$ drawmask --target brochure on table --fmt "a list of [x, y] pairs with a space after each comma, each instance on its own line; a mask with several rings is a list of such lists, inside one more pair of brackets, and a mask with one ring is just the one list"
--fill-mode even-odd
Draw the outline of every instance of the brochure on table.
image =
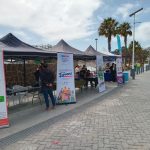
[[73, 55], [74, 54], [64, 53], [58, 53], [57, 56], [57, 96], [56, 101], [57, 99], [57, 104], [58, 104], [75, 103], [76, 101], [75, 93], [75, 89], [74, 72]]
[[9, 126], [8, 115], [7, 109], [6, 94], [6, 86], [5, 79], [4, 64], [3, 51], [0, 51], [0, 128]]

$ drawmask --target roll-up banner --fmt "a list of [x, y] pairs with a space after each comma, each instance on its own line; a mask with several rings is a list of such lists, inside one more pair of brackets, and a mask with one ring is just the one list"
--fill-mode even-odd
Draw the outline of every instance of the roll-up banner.
[[117, 42], [118, 46], [119, 54], [122, 55], [122, 52], [121, 41], [120, 37], [117, 33]]
[[73, 58], [73, 54], [65, 53], [57, 53], [57, 95], [56, 99], [57, 103], [58, 104], [75, 103], [76, 102], [75, 89], [74, 70]]
[[122, 57], [118, 57], [116, 60], [116, 68], [117, 76], [117, 80], [118, 84], [123, 84], [123, 78], [122, 65]]
[[7, 109], [7, 105], [6, 92], [6, 88], [5, 77], [4, 66], [4, 62], [3, 51], [0, 51], [0, 128], [4, 127], [8, 127], [9, 125], [8, 114]]
[[106, 90], [104, 78], [104, 71], [103, 60], [103, 56], [97, 55], [96, 58], [97, 70], [98, 84], [99, 88], [99, 92], [102, 92]]

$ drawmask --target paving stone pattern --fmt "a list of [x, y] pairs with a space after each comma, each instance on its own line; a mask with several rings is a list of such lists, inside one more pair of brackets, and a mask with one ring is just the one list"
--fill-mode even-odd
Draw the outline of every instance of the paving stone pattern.
[[82, 111], [62, 120], [35, 134], [27, 137], [5, 148], [5, 150], [150, 150], [150, 71], [136, 77], [136, 80], [132, 81], [112, 95], [113, 96], [108, 97], [102, 101], [97, 101], [93, 104]]

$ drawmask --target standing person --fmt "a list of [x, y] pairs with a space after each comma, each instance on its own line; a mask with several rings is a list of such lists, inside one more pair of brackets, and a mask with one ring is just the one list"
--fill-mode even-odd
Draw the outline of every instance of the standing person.
[[110, 65], [111, 64], [107, 63], [105, 68], [105, 72], [108, 73], [110, 72]]
[[85, 80], [85, 85], [83, 86], [87, 87], [87, 85], [86, 85], [88, 81], [87, 80], [86, 75], [87, 71], [87, 68], [84, 64], [82, 68], [80, 71], [80, 78], [83, 80]]
[[51, 72], [47, 67], [48, 67], [47, 64], [42, 63], [41, 66], [40, 75], [42, 90], [44, 97], [46, 106], [46, 110], [49, 110], [49, 102], [48, 95], [50, 96], [52, 103], [53, 107], [52, 105], [52, 109], [56, 108], [55, 107], [55, 99], [53, 95], [53, 88], [52, 90], [53, 82], [53, 76]]
[[116, 80], [116, 66], [113, 62], [112, 65], [110, 68], [111, 77], [111, 81], [115, 82]]
[[80, 71], [80, 77], [81, 79], [85, 79], [86, 77], [86, 75], [87, 69], [85, 65], [83, 65], [82, 69]]
[[80, 79], [80, 66], [78, 64], [75, 68], [75, 79]]
[[136, 64], [137, 68], [137, 74], [138, 74], [142, 73], [140, 72], [140, 68], [141, 66], [139, 62]]

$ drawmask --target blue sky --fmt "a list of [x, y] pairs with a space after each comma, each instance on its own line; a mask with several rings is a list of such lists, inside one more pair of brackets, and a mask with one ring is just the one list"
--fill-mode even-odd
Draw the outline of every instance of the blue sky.
[[[150, 0], [59, 0], [1, 0], [0, 11], [0, 38], [10, 32], [12, 33], [23, 41], [33, 45], [36, 44], [46, 44], [48, 43], [54, 45], [60, 40], [63, 39], [71, 45], [76, 48], [83, 51], [90, 45], [95, 46], [95, 38], [98, 38], [98, 50], [100, 51], [107, 50], [107, 39], [104, 37], [99, 37], [97, 31], [100, 24], [104, 18], [111, 17], [115, 19], [120, 23], [125, 22], [129, 22], [133, 26], [133, 18], [129, 18], [129, 14], [142, 7], [145, 9], [136, 15], [136, 21], [141, 23], [136, 23], [136, 30], [135, 39], [139, 41], [144, 48], [150, 46], [150, 16], [149, 18], [150, 10]], [[112, 50], [117, 49], [117, 42], [116, 38], [112, 38]], [[129, 37], [128, 44], [132, 39], [132, 37]], [[123, 39], [121, 39], [122, 43], [123, 46]]]

